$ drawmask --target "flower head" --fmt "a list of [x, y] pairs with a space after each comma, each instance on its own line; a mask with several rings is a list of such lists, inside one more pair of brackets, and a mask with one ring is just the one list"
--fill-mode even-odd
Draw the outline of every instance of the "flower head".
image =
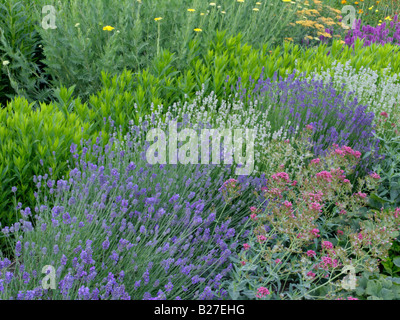
[[106, 25], [108, 26], [103, 27], [103, 30], [106, 31], [111, 31], [116, 28]]
[[265, 297], [265, 296], [270, 294], [269, 290], [267, 288], [263, 287], [259, 287], [257, 291], [256, 297], [258, 298], [262, 298]]

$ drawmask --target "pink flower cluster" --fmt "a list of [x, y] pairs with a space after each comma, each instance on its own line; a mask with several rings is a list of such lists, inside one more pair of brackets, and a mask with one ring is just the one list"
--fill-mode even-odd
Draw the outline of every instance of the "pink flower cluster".
[[257, 298], [262, 298], [270, 294], [269, 290], [267, 288], [263, 287], [259, 287], [256, 295]]
[[264, 242], [267, 238], [263, 235], [258, 235], [257, 237], [260, 243]]
[[344, 178], [346, 177], [344, 174], [344, 170], [343, 170], [339, 168], [337, 169], [331, 169], [330, 171], [331, 175], [337, 177], [338, 179], [343, 181], [345, 180], [349, 181], [348, 180]]
[[323, 241], [322, 246], [324, 249], [331, 249], [333, 248], [333, 244], [329, 241]]
[[[360, 300], [357, 298], [355, 298], [351, 296], [349, 296], [348, 295], [347, 300]], [[336, 300], [346, 300], [346, 299], [339, 297], [341, 298], [337, 298]]]
[[254, 213], [253, 212], [250, 216], [251, 220], [255, 221], [258, 220], [257, 215]]
[[322, 179], [328, 182], [331, 182], [332, 180], [332, 176], [330, 172], [324, 171], [322, 171], [318, 173], [315, 175], [319, 178], [323, 178]]
[[291, 202], [287, 200], [285, 200], [283, 204], [285, 204], [283, 205], [289, 209], [292, 209], [292, 205], [293, 206]]
[[356, 157], [356, 158], [360, 158], [361, 154], [359, 151], [354, 151], [351, 147], [345, 146], [344, 146], [340, 148], [339, 147], [337, 144], [333, 144], [334, 148], [336, 148], [334, 151], [335, 153], [340, 155], [343, 156], [348, 155], [352, 155]]
[[373, 178], [378, 180], [381, 179], [380, 175], [379, 175], [376, 173], [372, 173], [369, 175]]
[[334, 268], [340, 265], [337, 259], [333, 259], [329, 256], [325, 256], [321, 258], [322, 261], [320, 262], [318, 266], [323, 269], [326, 270], [327, 270], [330, 268]]
[[230, 187], [235, 187], [237, 182], [237, 180], [232, 178], [230, 179], [229, 179], [223, 183], [223, 187], [227, 188]]
[[311, 162], [313, 164], [319, 164], [320, 163], [320, 159], [318, 158], [314, 159], [312, 159]]
[[272, 175], [272, 179], [277, 180], [277, 181], [281, 179], [282, 180], [286, 182], [290, 182], [289, 175], [287, 173], [283, 172], [279, 172], [277, 173]]
[[368, 196], [367, 195], [366, 193], [358, 192], [354, 194], [360, 197], [360, 198], [364, 199]]
[[[307, 254], [308, 257], [311, 257], [316, 256], [316, 252], [312, 250], [308, 250], [306, 254]], [[318, 230], [319, 233], [319, 230], [317, 229], [314, 230]]]
[[320, 232], [319, 229], [315, 228], [310, 231], [314, 236], [319, 237], [320, 237], [319, 232]]
[[[317, 193], [312, 193], [310, 192], [306, 195], [309, 197], [310, 201], [318, 202], [322, 202], [322, 200], [323, 192], [319, 191], [315, 192]], [[304, 197], [302, 198], [305, 200], [307, 200]]]
[[310, 209], [317, 212], [321, 212], [322, 209], [322, 205], [317, 202], [314, 202], [310, 204]]

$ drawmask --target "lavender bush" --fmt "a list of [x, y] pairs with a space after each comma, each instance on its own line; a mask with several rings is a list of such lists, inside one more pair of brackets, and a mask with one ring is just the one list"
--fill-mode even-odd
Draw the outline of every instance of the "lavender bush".
[[306, 78], [311, 82], [311, 79], [322, 80], [326, 86], [331, 83], [336, 90], [345, 90], [348, 94], [346, 98], [351, 100], [355, 94], [360, 104], [365, 104], [368, 106], [367, 111], [375, 113], [374, 121], [376, 133], [380, 136], [389, 136], [394, 130], [384, 130], [384, 126], [379, 126], [381, 113], [387, 118], [387, 122], [395, 124], [399, 122], [399, 106], [398, 102], [400, 95], [400, 91], [399, 74], [390, 75], [390, 68], [385, 68], [381, 70], [382, 76], [377, 72], [369, 68], [362, 67], [358, 73], [355, 68], [351, 67], [349, 62], [343, 64], [339, 62], [334, 62], [332, 67], [327, 69], [316, 70]]
[[[142, 139], [146, 131], [146, 122], [142, 128], [133, 127], [124, 139], [118, 139], [116, 132], [103, 150], [100, 137], [91, 148], [89, 141], [81, 143], [82, 151], [80, 156], [76, 145], [72, 145], [70, 150], [76, 160], [75, 168], [70, 171], [69, 180], [51, 180], [47, 174], [34, 178], [38, 188], [35, 215], [30, 208], [21, 209], [22, 219], [10, 227], [3, 227], [2, 232], [14, 249], [14, 260], [0, 253], [0, 299], [204, 299], [223, 298], [227, 292], [219, 289], [222, 280], [231, 269], [229, 258], [234, 255], [237, 242], [234, 238], [236, 232], [232, 225], [230, 216], [247, 215], [244, 209], [250, 202], [244, 199], [246, 192], [250, 193], [263, 179], [239, 177], [241, 187], [239, 196], [231, 202], [227, 211], [223, 180], [229, 178], [231, 171], [229, 167], [193, 165], [149, 165], [144, 158], [145, 150]], [[49, 265], [55, 268], [56, 290], [42, 289], [41, 282], [44, 277], [42, 268]], [[89, 157], [98, 160], [90, 162]]]
[[[359, 104], [357, 97], [336, 89], [332, 82], [326, 84], [321, 80], [317, 80], [314, 76], [311, 80], [303, 77], [296, 77], [296, 70], [285, 79], [276, 80], [276, 74], [272, 80], [268, 78], [264, 81], [262, 73], [251, 92], [244, 88], [238, 89], [241, 93], [240, 98], [246, 101], [257, 101], [259, 110], [267, 114], [272, 131], [280, 130], [287, 133], [288, 137], [298, 137], [299, 131], [308, 126], [313, 130], [312, 140], [313, 144], [312, 152], [317, 156], [324, 155], [328, 147], [333, 144], [350, 146], [364, 154], [368, 153], [361, 165], [360, 169], [364, 170], [373, 162], [379, 158], [379, 140], [374, 137], [374, 113], [367, 110], [368, 106]], [[362, 171], [357, 170], [356, 176]]]

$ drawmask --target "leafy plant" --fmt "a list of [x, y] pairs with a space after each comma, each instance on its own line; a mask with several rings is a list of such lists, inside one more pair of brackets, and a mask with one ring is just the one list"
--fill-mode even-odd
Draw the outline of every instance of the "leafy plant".
[[35, 102], [36, 106], [38, 101], [45, 101], [49, 99], [51, 92], [48, 81], [50, 76], [44, 72], [44, 65], [41, 60], [44, 58], [41, 38], [36, 28], [37, 22], [33, 14], [34, 10], [34, 4], [28, 1], [2, 0], [0, 4], [0, 63], [0, 102], [3, 106], [10, 100], [12, 96], [17, 95], [25, 97], [30, 102]]

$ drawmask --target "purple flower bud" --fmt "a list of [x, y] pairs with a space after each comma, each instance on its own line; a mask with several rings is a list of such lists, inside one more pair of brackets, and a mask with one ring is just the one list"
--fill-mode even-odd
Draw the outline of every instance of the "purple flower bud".
[[103, 249], [106, 250], [109, 248], [110, 244], [108, 237], [106, 239], [102, 244]]

